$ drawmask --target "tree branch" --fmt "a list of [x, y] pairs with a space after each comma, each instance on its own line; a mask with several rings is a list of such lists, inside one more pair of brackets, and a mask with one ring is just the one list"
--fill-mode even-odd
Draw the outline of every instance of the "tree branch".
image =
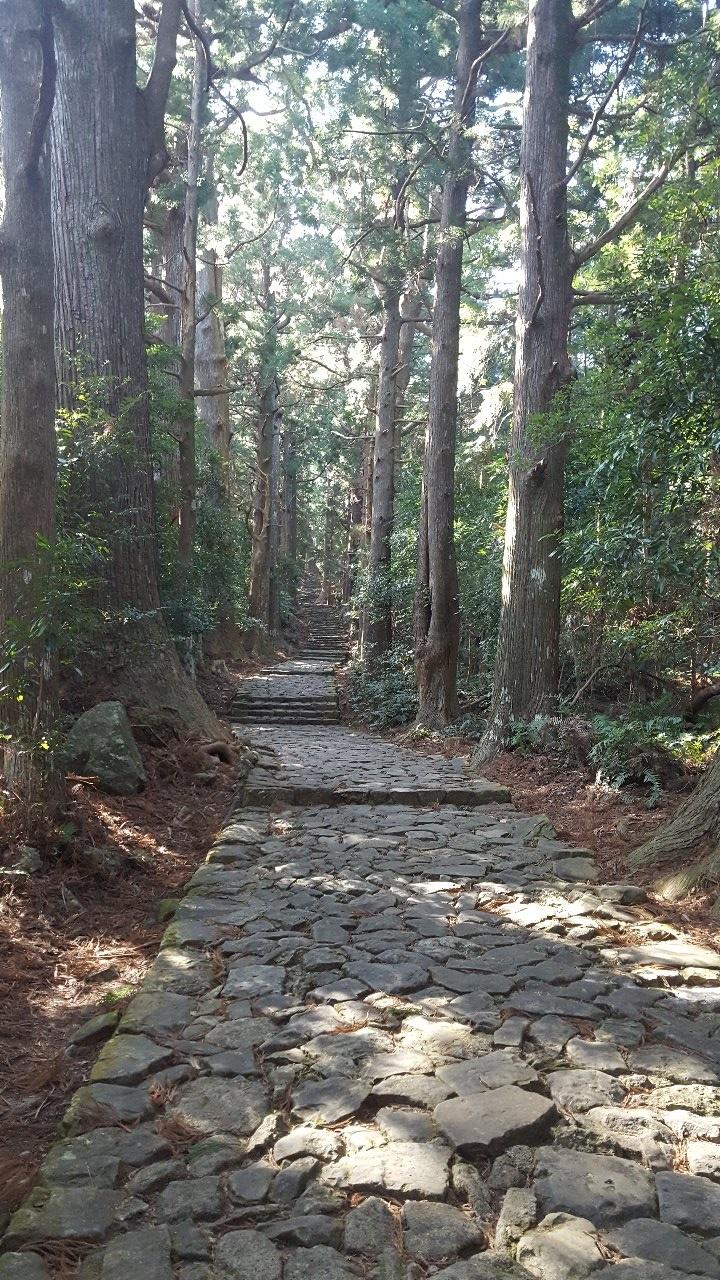
[[163, 0], [158, 26], [153, 63], [146, 85], [142, 92], [145, 106], [148, 134], [147, 146], [148, 162], [148, 183], [150, 184], [161, 170], [164, 161], [165, 149], [164, 127], [165, 113], [170, 86], [177, 59], [177, 41], [184, 0]]
[[577, 156], [566, 175], [565, 180], [567, 186], [583, 164], [591, 142], [596, 133], [602, 118], [611, 99], [629, 71], [635, 56], [640, 41], [648, 0], [644, 0], [639, 15], [635, 34], [629, 46], [627, 54], [603, 99], [593, 114], [588, 130], [582, 142]]
[[619, 6], [621, 0], [595, 0], [595, 3], [591, 4], [589, 8], [575, 20], [574, 26], [576, 31], [578, 31], [585, 27], [606, 13], [615, 9]]
[[618, 238], [633, 222], [652, 196], [664, 183], [670, 173], [687, 149], [683, 147], [676, 150], [655, 174], [627, 209], [602, 233], [587, 245], [573, 253], [573, 272], [590, 260], [604, 247]]
[[295, 6], [295, 0], [289, 0], [288, 7], [280, 28], [265, 50], [238, 67], [221, 69], [219, 73], [225, 78], [251, 81], [257, 79], [252, 74], [253, 70], [273, 56], [277, 49], [278, 45], [284, 34]]
[[37, 168], [45, 139], [55, 97], [56, 77], [56, 66], [54, 37], [51, 13], [51, 0], [42, 0], [41, 11], [41, 27], [39, 36], [42, 58], [42, 73], [37, 105], [30, 132], [27, 165], [28, 172], [32, 172]]
[[611, 305], [622, 301], [617, 296], [609, 292], [604, 291], [580, 290], [572, 290], [572, 307], [587, 305]]

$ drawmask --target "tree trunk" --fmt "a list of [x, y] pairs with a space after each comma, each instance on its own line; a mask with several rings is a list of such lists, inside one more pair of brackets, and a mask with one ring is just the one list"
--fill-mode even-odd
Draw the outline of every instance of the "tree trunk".
[[61, 404], [72, 413], [89, 375], [106, 416], [102, 464], [93, 468], [89, 481], [96, 510], [106, 514], [110, 556], [104, 567], [99, 603], [113, 624], [103, 656], [104, 676], [138, 719], [165, 722], [179, 729], [197, 729], [216, 736], [220, 726], [182, 670], [160, 609], [150, 439], [147, 367], [144, 337], [143, 214], [148, 182], [163, 164], [162, 123], [181, 9], [180, 0], [164, 0], [153, 72], [144, 90], [136, 86], [135, 15], [133, 0], [67, 0], [56, 8], [55, 24], [58, 65], [57, 97], [52, 122], [53, 182], [53, 237], [55, 254], [57, 375]]
[[271, 532], [274, 515], [274, 502], [275, 480], [274, 465], [276, 454], [275, 446], [278, 412], [278, 394], [277, 379], [273, 376], [262, 396], [257, 429], [258, 433], [255, 490], [254, 494], [249, 599], [249, 615], [269, 631], [270, 623]]
[[[673, 900], [686, 895], [691, 889], [703, 884], [716, 886], [720, 880], [720, 751], [714, 757], [697, 789], [673, 816], [650, 840], [630, 854], [628, 860], [631, 867], [665, 867], [671, 864], [673, 869], [661, 877], [655, 886], [663, 897]], [[678, 866], [683, 862], [690, 865]]]
[[[207, 250], [202, 255], [198, 283], [199, 316], [196, 331], [195, 376], [197, 390], [226, 387], [228, 365], [224, 324], [215, 304], [223, 301], [223, 269], [214, 250]], [[230, 403], [229, 393], [198, 397], [198, 416], [205, 425], [207, 444], [214, 457], [222, 497], [228, 497], [231, 436]]]
[[415, 608], [415, 667], [418, 692], [418, 724], [437, 729], [457, 718], [457, 660], [459, 640], [459, 598], [454, 536], [454, 477], [457, 419], [457, 399], [463, 235], [471, 167], [472, 144], [467, 132], [474, 119], [477, 94], [477, 60], [481, 49], [480, 0], [461, 0], [459, 15], [459, 41], [455, 77], [454, 117], [450, 136], [440, 224], [440, 242], [435, 267], [436, 291], [433, 318], [428, 419], [425, 446]]
[[394, 472], [395, 454], [396, 382], [401, 325], [399, 288], [387, 284], [381, 288], [384, 323], [380, 347], [376, 421], [373, 456], [373, 498], [369, 561], [369, 599], [364, 616], [363, 653], [369, 658], [386, 653], [392, 645], [392, 610], [388, 577], [391, 558], [390, 540], [393, 527], [395, 484]]
[[39, 629], [54, 539], [57, 471], [53, 334], [53, 281], [49, 162], [46, 134], [54, 94], [55, 70], [52, 24], [48, 0], [2, 0], [0, 7], [0, 85], [5, 215], [0, 236], [0, 266], [4, 303], [2, 331], [3, 379], [0, 443], [0, 652], [3, 670], [0, 679], [0, 720], [10, 736], [4, 747], [4, 782], [12, 798], [19, 804], [29, 831], [41, 815], [55, 816], [64, 794], [51, 747], [57, 708], [57, 672], [52, 624]]
[[406, 399], [412, 373], [412, 357], [417, 326], [422, 314], [422, 301], [418, 290], [411, 286], [406, 290], [401, 302], [401, 313], [402, 321], [398, 351], [398, 362], [395, 383], [394, 461], [395, 489], [398, 489], [400, 467], [402, 462], [402, 439], [407, 407]]
[[[178, 540], [178, 561], [182, 577], [187, 582], [192, 569], [196, 522], [197, 472], [194, 389], [195, 383], [198, 212], [199, 206], [199, 185], [202, 161], [201, 113], [205, 90], [206, 67], [204, 48], [196, 39], [187, 150], [187, 168], [184, 209], [183, 248], [184, 276], [181, 317], [181, 331], [182, 337], [180, 371], [179, 472], [180, 494]], [[199, 18], [199, 4], [194, 0], [192, 8], [194, 18]]]
[[510, 444], [509, 492], [503, 569], [502, 602], [492, 703], [486, 733], [473, 758], [480, 763], [508, 744], [514, 719], [528, 720], [551, 709], [559, 685], [560, 541], [562, 533], [565, 442], [547, 416], [556, 395], [573, 377], [568, 348], [571, 301], [572, 261], [568, 235], [566, 175], [572, 22], [571, 0], [530, 0], [521, 162], [521, 282], [517, 315], [513, 429]]

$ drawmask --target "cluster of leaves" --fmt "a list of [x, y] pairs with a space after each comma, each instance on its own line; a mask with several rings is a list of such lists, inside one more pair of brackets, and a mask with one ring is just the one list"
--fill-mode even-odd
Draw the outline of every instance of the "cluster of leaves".
[[411, 651], [397, 646], [386, 655], [369, 663], [355, 662], [350, 666], [348, 681], [348, 696], [353, 712], [374, 727], [382, 729], [394, 725], [408, 723], [413, 719], [417, 709], [417, 697], [415, 688]]

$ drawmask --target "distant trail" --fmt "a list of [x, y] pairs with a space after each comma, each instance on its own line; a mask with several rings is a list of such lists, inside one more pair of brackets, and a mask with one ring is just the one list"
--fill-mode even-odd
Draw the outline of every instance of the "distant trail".
[[518, 814], [500, 787], [464, 775], [448, 760], [413, 753], [338, 724], [331, 660], [305, 657], [249, 679], [237, 707], [260, 747], [261, 760], [248, 779], [244, 801], [192, 879], [149, 976], [66, 1113], [66, 1139], [47, 1157], [42, 1188], [11, 1221], [4, 1248], [26, 1250], [0, 1259], [0, 1280], [44, 1280], [45, 1258], [63, 1258], [56, 1241], [82, 1242], [84, 1280], [414, 1280], [431, 1275], [450, 1280], [582, 1280], [586, 1275], [613, 1280], [678, 1280], [686, 1274], [720, 1277], [720, 954], [695, 945], [646, 913], [637, 887], [599, 885], [595, 861], [555, 838], [545, 819]]

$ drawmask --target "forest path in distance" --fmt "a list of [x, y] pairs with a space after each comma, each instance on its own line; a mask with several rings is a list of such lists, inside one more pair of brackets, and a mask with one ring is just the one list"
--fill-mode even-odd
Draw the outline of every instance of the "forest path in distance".
[[[502, 787], [463, 774], [455, 762], [414, 753], [335, 722], [332, 660], [319, 655], [253, 677], [262, 705], [294, 707], [289, 715], [259, 715], [251, 731], [261, 753], [236, 810], [188, 885], [148, 977], [72, 1102], [35, 1190], [13, 1218], [2, 1242], [0, 1280], [43, 1280], [60, 1273], [117, 1280], [416, 1280], [431, 1275], [450, 1280], [583, 1280], [670, 1280], [685, 1275], [720, 1276], [720, 956], [649, 914], [638, 886], [601, 884], [594, 860], [557, 839], [546, 820], [517, 812]], [[253, 720], [251, 692], [239, 700], [245, 732]]]

